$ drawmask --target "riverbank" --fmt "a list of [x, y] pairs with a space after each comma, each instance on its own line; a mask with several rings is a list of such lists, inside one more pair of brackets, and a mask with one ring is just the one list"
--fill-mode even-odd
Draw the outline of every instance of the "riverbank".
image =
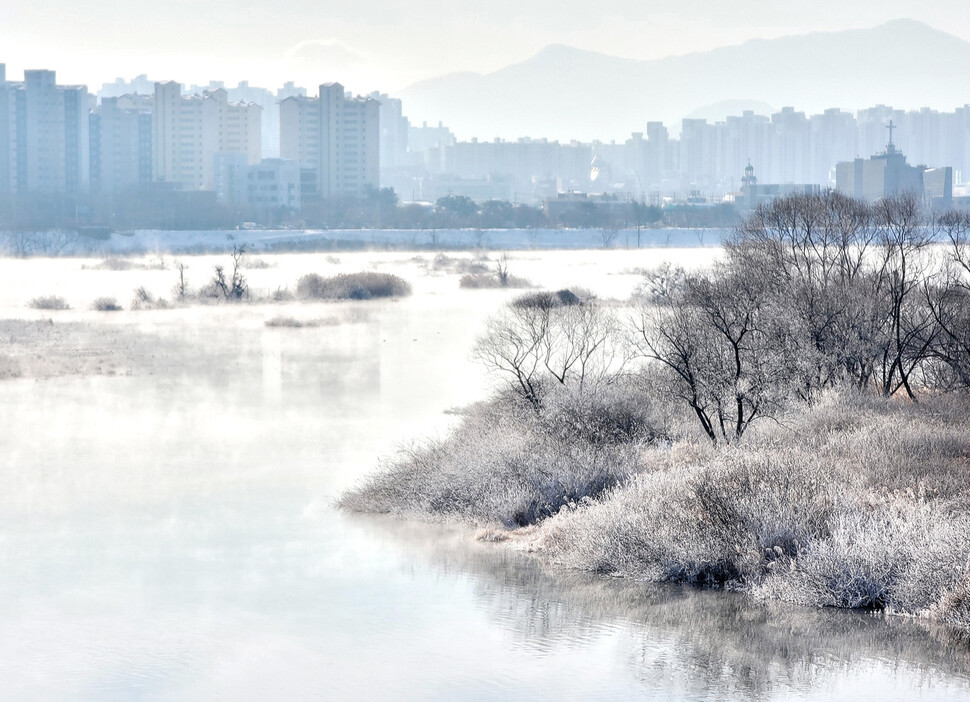
[[724, 588], [811, 606], [884, 611], [931, 618], [970, 630], [970, 394], [970, 282], [970, 218], [955, 214], [934, 224], [948, 244], [937, 247], [921, 223], [918, 202], [908, 197], [871, 204], [828, 194], [777, 200], [742, 223], [724, 247], [725, 256], [706, 270], [687, 271], [668, 265], [643, 272], [641, 283], [628, 300], [599, 300], [583, 291], [534, 292], [515, 298], [488, 321], [472, 353], [504, 383], [502, 391], [469, 411], [452, 436], [406, 452], [339, 503], [346, 509], [465, 521], [490, 528], [487, 539], [517, 539], [528, 549], [569, 567], [644, 580]]
[[743, 591], [758, 597], [816, 606], [870, 609], [930, 618], [970, 629], [970, 546], [965, 537], [970, 530], [970, 403], [958, 397], [926, 398], [919, 406], [855, 395], [834, 393], [780, 425], [763, 425], [742, 445], [716, 448], [702, 439], [674, 432], [660, 440], [646, 432], [646, 425], [663, 426], [664, 419], [627, 398], [622, 406], [639, 410], [640, 417], [625, 417], [621, 425], [644, 427], [610, 441], [591, 440], [579, 431], [566, 432], [561, 408], [541, 420], [502, 397], [471, 408], [454, 435], [401, 456], [362, 486], [342, 496], [340, 505], [349, 510], [392, 513], [411, 518], [458, 520], [481, 527], [485, 540], [504, 540], [564, 567], [651, 582], [685, 583]]
[[95, 237], [70, 231], [32, 232], [0, 232], [0, 250], [10, 256], [73, 256], [217, 253], [231, 251], [234, 247], [245, 246], [248, 250], [269, 253], [380, 250], [419, 251], [624, 249], [670, 247], [718, 247], [729, 230], [714, 228], [568, 229], [363, 229], [295, 230], [291, 229], [167, 230], [138, 230], [119, 232], [104, 232]]

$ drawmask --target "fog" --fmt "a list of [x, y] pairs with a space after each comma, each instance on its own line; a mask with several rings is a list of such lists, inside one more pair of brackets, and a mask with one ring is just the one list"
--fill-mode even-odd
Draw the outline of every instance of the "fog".
[[[105, 270], [98, 259], [0, 259], [5, 369], [0, 406], [0, 637], [0, 697], [7, 699], [274, 699], [392, 700], [546, 698], [575, 699], [961, 699], [968, 694], [966, 650], [941, 631], [907, 621], [742, 602], [739, 597], [553, 572], [500, 544], [480, 544], [466, 529], [343, 515], [332, 508], [334, 497], [373, 470], [401, 444], [446, 433], [456, 418], [447, 411], [484, 397], [493, 383], [468, 356], [486, 317], [514, 292], [458, 289], [458, 272], [432, 266], [432, 254], [362, 252], [337, 255], [262, 255], [246, 273], [256, 294], [294, 285], [299, 275], [372, 269], [396, 273], [413, 283], [413, 296], [388, 302], [198, 304], [140, 311], [93, 312], [89, 303], [98, 296], [115, 296], [125, 308], [138, 285], [170, 299], [175, 276], [170, 256], [131, 259], [145, 269]], [[581, 285], [605, 297], [626, 297], [638, 282], [635, 270], [667, 259], [700, 266], [717, 254], [710, 250], [517, 253], [509, 259], [510, 272], [551, 288]], [[222, 256], [185, 256], [191, 286], [202, 285]], [[331, 319], [319, 327], [267, 328], [264, 321], [282, 313], [301, 320]], [[72, 308], [64, 311], [30, 310], [29, 300], [56, 293]]]
[[[68, 81], [96, 85], [117, 75], [150, 73], [158, 80], [174, 78], [188, 82], [249, 79], [256, 84], [278, 85], [284, 80], [300, 80], [313, 85], [340, 77], [357, 92], [400, 89], [413, 82], [455, 71], [487, 72], [527, 58], [546, 45], [559, 43], [636, 59], [653, 59], [788, 34], [870, 26], [895, 17], [910, 17], [970, 38], [968, 10], [963, 3], [949, 1], [915, 6], [911, 3], [864, 1], [847, 6], [827, 0], [803, 6], [776, 6], [751, 0], [726, 6], [706, 2], [643, 4], [625, 1], [601, 9], [585, 3], [514, 3], [499, 1], [470, 4], [413, 3], [406, 6], [386, 1], [354, 4], [297, 2], [283, 14], [265, 3], [212, 0], [203, 3], [173, 2], [163, 6], [144, 0], [82, 9], [61, 0], [38, 6], [24, 0], [7, 0], [0, 9], [0, 43], [21, 67], [62, 66]], [[299, 48], [310, 41], [343, 50], [315, 52], [300, 60]]]

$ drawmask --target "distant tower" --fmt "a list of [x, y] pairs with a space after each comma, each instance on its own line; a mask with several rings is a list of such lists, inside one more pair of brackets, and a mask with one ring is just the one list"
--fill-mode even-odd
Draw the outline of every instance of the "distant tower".
[[748, 164], [744, 170], [744, 175], [741, 180], [741, 190], [744, 204], [747, 209], [751, 209], [756, 205], [757, 195], [757, 178], [754, 174], [754, 169], [749, 159]]
[[757, 184], [757, 178], [754, 174], [754, 169], [749, 159], [748, 164], [744, 170], [744, 175], [741, 180], [742, 187], [742, 191], [746, 192], [753, 186]]
[[886, 128], [889, 130], [889, 141], [887, 145], [886, 153], [890, 155], [896, 154], [897, 152], [895, 145], [893, 141], [893, 131], [896, 127], [891, 118]]

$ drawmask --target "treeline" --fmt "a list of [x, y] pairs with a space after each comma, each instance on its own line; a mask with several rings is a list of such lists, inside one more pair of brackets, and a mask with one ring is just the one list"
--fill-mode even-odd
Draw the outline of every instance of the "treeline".
[[620, 320], [615, 309], [590, 302], [578, 307], [535, 299], [515, 302], [494, 319], [477, 347], [485, 364], [512, 377], [512, 388], [538, 411], [547, 387], [572, 385], [582, 391], [594, 368], [599, 377], [628, 373], [633, 366], [651, 374], [653, 390], [665, 401], [682, 402], [712, 442], [735, 442], [755, 420], [778, 416], [796, 402], [810, 403], [827, 389], [841, 386], [919, 401], [920, 394], [970, 388], [970, 214], [950, 212], [925, 221], [916, 198], [887, 199], [871, 204], [836, 194], [788, 197], [757, 208], [725, 243], [726, 258], [707, 271], [690, 272], [668, 266], [647, 273], [630, 319]]
[[596, 197], [560, 203], [547, 210], [542, 207], [496, 200], [478, 203], [463, 195], [448, 195], [431, 204], [400, 203], [392, 188], [371, 189], [363, 198], [307, 198], [298, 212], [284, 208], [270, 210], [217, 202], [216, 193], [208, 191], [182, 191], [164, 183], [138, 185], [111, 197], [92, 195], [27, 194], [0, 196], [0, 229], [40, 231], [76, 227], [103, 227], [117, 230], [132, 229], [228, 229], [250, 222], [265, 227], [375, 229], [530, 229], [551, 228], [628, 229], [647, 227], [734, 227], [740, 216], [733, 205], [680, 205], [662, 208], [639, 202]]
[[735, 230], [722, 259], [707, 270], [687, 271], [667, 265], [649, 272], [630, 302], [600, 301], [583, 291], [534, 292], [518, 297], [491, 318], [474, 351], [477, 358], [507, 381], [495, 396], [470, 408], [451, 437], [411, 448], [340, 500], [345, 509], [467, 521], [487, 528], [481, 538], [500, 540], [520, 526], [539, 525], [517, 535], [530, 549], [571, 567], [653, 581], [722, 586], [810, 605], [878, 609], [923, 616], [970, 628], [970, 489], [966, 474], [970, 446], [970, 215], [949, 213], [927, 220], [911, 197], [867, 203], [833, 194], [788, 197], [757, 209]]
[[449, 195], [438, 199], [433, 205], [408, 203], [399, 203], [393, 189], [383, 188], [361, 200], [336, 198], [305, 203], [298, 218], [308, 227], [341, 228], [446, 229], [472, 228], [479, 229], [581, 228], [588, 229], [633, 229], [647, 227], [733, 227], [741, 220], [733, 204], [721, 204], [714, 206], [690, 205], [662, 208], [641, 202], [598, 197], [556, 202], [551, 209], [499, 200], [489, 200], [479, 203], [464, 195]]
[[635, 348], [660, 369], [671, 394], [689, 406], [712, 442], [737, 440], [754, 419], [775, 416], [791, 402], [813, 402], [825, 389], [845, 386], [890, 397], [902, 394], [916, 403], [922, 394], [970, 388], [970, 214], [950, 212], [925, 221], [917, 199], [908, 196], [870, 204], [833, 193], [827, 195], [790, 197], [758, 208], [726, 244], [726, 260], [707, 272], [688, 274], [674, 270], [651, 276], [651, 291], [640, 308], [640, 322], [635, 325]]

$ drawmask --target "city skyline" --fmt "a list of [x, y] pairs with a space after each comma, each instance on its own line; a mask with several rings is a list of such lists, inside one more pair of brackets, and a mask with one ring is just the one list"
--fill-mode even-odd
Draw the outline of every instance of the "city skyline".
[[786, 6], [781, 10], [759, 0], [725, 5], [701, 2], [653, 4], [648, 10], [629, 0], [613, 3], [609, 11], [592, 9], [577, 1], [516, 3], [501, 0], [468, 8], [426, 0], [411, 3], [406, 11], [392, 2], [372, 2], [348, 6], [297, 1], [284, 16], [265, 1], [189, 3], [179, 0], [163, 5], [142, 1], [103, 3], [95, 10], [56, 0], [37, 6], [24, 0], [8, 0], [0, 10], [0, 41], [8, 57], [8, 72], [58, 65], [65, 82], [94, 86], [117, 77], [147, 73], [154, 79], [194, 83], [244, 80], [266, 85], [289, 80], [310, 84], [339, 80], [355, 93], [399, 91], [419, 81], [461, 71], [487, 73], [529, 58], [548, 45], [559, 44], [630, 59], [651, 60], [740, 44], [746, 41], [816, 32], [870, 27], [895, 18], [911, 18], [970, 42], [970, 9], [957, 2], [934, 3], [930, 8], [899, 2], [862, 2], [847, 6], [828, 1], [801, 8]]
[[[919, 109], [951, 110], [967, 105], [966, 81], [970, 76], [970, 42], [916, 20], [892, 20], [867, 29], [823, 32], [746, 43], [705, 52], [650, 61], [637, 61], [559, 45], [547, 47], [531, 58], [488, 74], [456, 73], [419, 82], [402, 91], [380, 89], [361, 91], [350, 70], [319, 71], [302, 79], [287, 71], [262, 80], [260, 75], [209, 76], [199, 81], [187, 80], [169, 65], [153, 75], [126, 73], [120, 64], [109, 74], [115, 77], [83, 84], [93, 93], [109, 97], [131, 92], [151, 95], [154, 82], [178, 82], [191, 93], [222, 87], [234, 90], [237, 100], [255, 101], [263, 106], [267, 125], [275, 118], [274, 99], [336, 81], [354, 95], [381, 93], [404, 100], [412, 123], [447, 124], [459, 139], [514, 139], [525, 137], [571, 140], [621, 140], [642, 129], [644, 118], [669, 125], [676, 134], [682, 119], [702, 117], [715, 121], [749, 109], [767, 116], [788, 105], [807, 112], [821, 112], [833, 106], [853, 111], [882, 103], [906, 110]], [[57, 70], [62, 84], [78, 84], [68, 78], [71, 68], [45, 63], [44, 68]], [[6, 57], [8, 79], [15, 80], [22, 56]], [[264, 140], [264, 152], [273, 153], [277, 147]]]
[[[5, 66], [0, 63], [0, 192], [29, 207], [36, 196], [88, 197], [113, 219], [115, 197], [141, 199], [137, 208], [151, 214], [176, 200], [214, 214], [233, 206], [270, 217], [299, 212], [304, 204], [346, 198], [368, 201], [382, 186], [429, 203], [454, 194], [484, 200], [544, 202], [579, 193], [599, 194], [613, 200], [712, 202], [738, 202], [738, 183], [759, 186], [741, 197], [748, 206], [759, 199], [835, 186], [870, 199], [908, 187], [927, 194], [928, 202], [949, 204], [954, 187], [970, 169], [970, 106], [946, 114], [929, 110], [905, 111], [877, 105], [854, 114], [833, 108], [812, 115], [786, 107], [768, 117], [748, 111], [711, 124], [703, 119], [683, 119], [681, 137], [673, 137], [661, 122], [651, 121], [623, 142], [562, 143], [545, 139], [458, 141], [445, 127], [410, 127], [400, 100], [380, 94], [351, 98], [339, 84], [320, 85], [318, 98], [292, 91], [266, 112], [280, 117], [263, 125], [263, 109], [253, 102], [234, 101], [233, 90], [213, 85], [199, 95], [185, 95], [177, 82], [153, 83], [151, 96], [107, 97], [84, 118], [88, 95], [83, 87], [58, 84], [52, 70], [27, 71], [24, 82], [3, 80]], [[891, 141], [882, 152], [887, 124], [908, 147], [912, 165]], [[260, 150], [267, 137], [281, 148], [270, 155]], [[270, 91], [248, 86], [240, 91], [252, 96]], [[886, 154], [862, 161], [861, 154]]]

